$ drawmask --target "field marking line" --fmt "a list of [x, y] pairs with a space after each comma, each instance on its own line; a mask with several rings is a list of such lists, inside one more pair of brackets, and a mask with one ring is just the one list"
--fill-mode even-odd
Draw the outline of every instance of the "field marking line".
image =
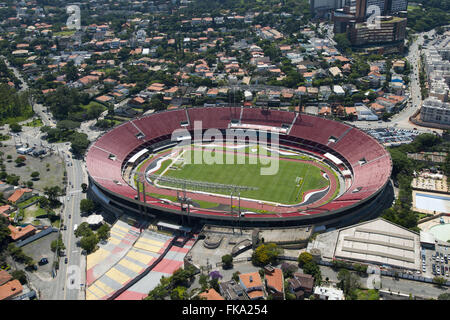
[[187, 150], [183, 150], [175, 159], [170, 158], [168, 159], [172, 161], [170, 165], [165, 169], [163, 171], [156, 180], [152, 183], [158, 187], [162, 187], [157, 183], [159, 178], [160, 177], [161, 177], [170, 169], [172, 165], [177, 162], [179, 158], [183, 156], [186, 151]]

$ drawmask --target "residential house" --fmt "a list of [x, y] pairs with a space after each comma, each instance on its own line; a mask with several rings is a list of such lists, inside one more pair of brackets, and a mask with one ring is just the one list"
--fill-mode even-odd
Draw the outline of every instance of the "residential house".
[[342, 77], [342, 71], [337, 67], [332, 67], [328, 69], [329, 72], [333, 77], [338, 78]]
[[345, 92], [343, 88], [341, 87], [343, 86], [338, 85], [334, 85], [333, 87], [333, 91], [336, 95], [341, 96], [345, 95]]
[[328, 106], [323, 106], [321, 107], [320, 108], [320, 109], [318, 113], [321, 116], [327, 116], [331, 115], [331, 108]]
[[7, 271], [3, 270], [0, 269], [0, 286], [4, 285], [6, 283], [11, 280], [12, 280], [12, 277]]
[[265, 281], [267, 292], [270, 293], [275, 300], [284, 300], [284, 279], [282, 270], [278, 268], [265, 268]]
[[296, 280], [292, 283], [293, 286], [290, 285], [290, 291], [295, 294], [299, 299], [300, 295], [302, 297], [309, 297], [312, 293], [313, 295], [314, 282], [314, 278], [312, 275], [300, 273], [299, 274], [298, 272], [293, 274], [293, 276], [292, 280]]
[[19, 188], [21, 189], [16, 189], [14, 192], [7, 200], [12, 203], [15, 204], [22, 202], [32, 197], [33, 196], [32, 192], [33, 190], [32, 189], [24, 188]]
[[206, 291], [199, 294], [200, 297], [205, 299], [206, 300], [226, 300], [213, 288], [211, 288], [207, 290]]
[[16, 227], [12, 225], [9, 225], [8, 227], [10, 231], [10, 236], [13, 241], [21, 240], [33, 235], [36, 233], [36, 228], [32, 225], [28, 225], [25, 227]]
[[18, 280], [13, 280], [8, 282], [1, 286], [0, 287], [0, 301], [3, 300], [9, 300], [23, 292], [23, 288], [21, 284]]
[[242, 287], [233, 280], [229, 280], [231, 281], [221, 282], [219, 284], [219, 289], [221, 296], [222, 296], [227, 300], [249, 300], [248, 296], [245, 292]]
[[112, 103], [114, 102], [114, 98], [110, 96], [106, 95], [101, 95], [103, 96], [100, 96], [96, 98], [95, 97], [95, 101], [99, 102], [100, 103], [107, 104]]
[[317, 299], [324, 300], [345, 300], [344, 292], [341, 290], [336, 288], [328, 287], [315, 287], [314, 294], [314, 295]]
[[264, 293], [264, 289], [262, 281], [259, 273], [257, 272], [253, 272], [251, 273], [240, 274], [239, 276], [239, 280], [240, 284], [244, 289], [248, 296], [249, 296], [250, 300], [255, 300], [264, 299], [265, 294]]

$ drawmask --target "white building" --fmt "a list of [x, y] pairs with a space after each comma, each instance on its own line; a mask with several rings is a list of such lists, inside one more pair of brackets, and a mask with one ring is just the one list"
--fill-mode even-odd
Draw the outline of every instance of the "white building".
[[443, 102], [435, 97], [429, 97], [423, 101], [421, 110], [420, 115], [421, 120], [425, 122], [432, 122], [446, 125], [450, 125], [450, 102]]
[[328, 287], [317, 287], [319, 286], [315, 287], [314, 292], [315, 297], [320, 299], [321, 300], [345, 300], [344, 292], [341, 290], [336, 288]]

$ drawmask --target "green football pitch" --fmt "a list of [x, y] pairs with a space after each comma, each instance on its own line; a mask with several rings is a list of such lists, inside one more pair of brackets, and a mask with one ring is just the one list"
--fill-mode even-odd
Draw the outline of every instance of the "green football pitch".
[[[254, 158], [250, 161], [248, 153], [241, 156], [245, 160], [243, 164], [237, 164], [237, 157], [231, 165], [226, 159], [226, 155], [220, 150], [213, 154], [217, 158], [219, 153], [223, 164], [208, 164], [204, 161], [200, 164], [195, 164], [194, 159], [202, 159], [204, 155], [200, 149], [194, 151], [187, 151], [175, 161], [173, 159], [164, 161], [161, 168], [157, 173], [167, 177], [200, 182], [204, 182], [252, 187], [256, 187], [258, 190], [249, 190], [241, 191], [241, 197], [258, 200], [286, 204], [295, 204], [301, 202], [303, 193], [315, 189], [320, 189], [328, 186], [329, 181], [323, 177], [320, 169], [313, 165], [297, 161], [292, 161], [279, 159], [278, 164], [278, 171], [272, 175], [261, 175], [261, 168], [266, 168], [270, 166], [267, 162], [263, 163], [258, 159], [256, 162]], [[164, 186], [181, 187], [159, 179], [158, 184]], [[208, 192], [219, 194], [225, 194], [229, 195], [229, 191], [219, 190], [215, 189]], [[184, 160], [191, 158], [190, 162]], [[188, 185], [186, 189], [190, 189]], [[208, 191], [203, 189], [200, 191]]]

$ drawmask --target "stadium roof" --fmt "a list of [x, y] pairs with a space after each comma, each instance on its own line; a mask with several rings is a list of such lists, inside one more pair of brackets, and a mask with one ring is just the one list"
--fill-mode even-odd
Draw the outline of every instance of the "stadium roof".
[[146, 148], [133, 155], [128, 161], [129, 163], [133, 163], [137, 160], [143, 155], [148, 152], [150, 151]]
[[382, 265], [388, 265], [393, 267], [416, 270], [420, 270], [420, 238], [418, 234], [380, 218], [374, 220], [355, 225], [351, 227], [340, 229], [337, 239], [334, 256], [336, 259], [354, 260]]
[[161, 221], [157, 223], [157, 226], [160, 227], [166, 228], [174, 230], [189, 232], [191, 231], [191, 228], [174, 224], [167, 223], [165, 222], [161, 222]]

